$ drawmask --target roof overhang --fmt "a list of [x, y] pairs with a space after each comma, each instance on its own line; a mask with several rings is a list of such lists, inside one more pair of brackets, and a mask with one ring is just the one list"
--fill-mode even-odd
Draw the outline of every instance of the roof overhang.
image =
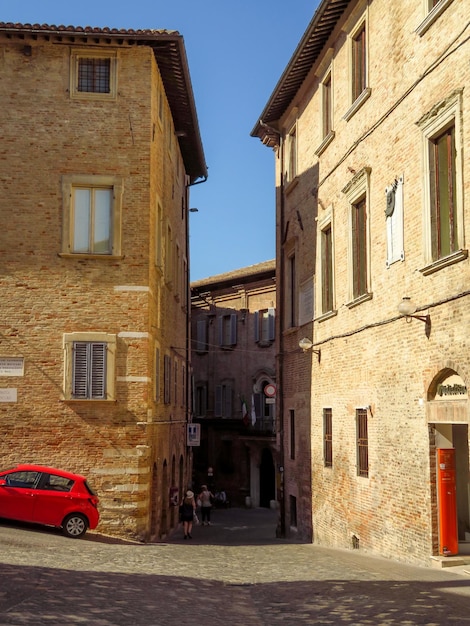
[[255, 126], [251, 132], [251, 136], [260, 138], [263, 143], [271, 147], [279, 145], [280, 121], [295, 97], [314, 64], [318, 59], [333, 31], [351, 0], [322, 0], [294, 53], [289, 63], [285, 69]]
[[131, 30], [104, 28], [44, 25], [17, 24], [0, 22], [0, 33], [11, 39], [44, 39], [54, 42], [70, 42], [71, 44], [86, 45], [149, 46], [152, 50], [159, 68], [173, 118], [175, 131], [180, 147], [186, 171], [192, 183], [201, 178], [206, 178], [208, 173], [203, 150], [193, 92], [183, 38], [178, 31], [156, 30]]

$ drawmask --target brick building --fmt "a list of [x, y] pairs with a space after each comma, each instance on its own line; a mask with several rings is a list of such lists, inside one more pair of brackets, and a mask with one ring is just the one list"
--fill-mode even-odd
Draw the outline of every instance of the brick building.
[[183, 39], [177, 31], [143, 31], [1, 23], [0, 28], [0, 126], [2, 134], [0, 161], [2, 227], [0, 236], [0, 418], [2, 426], [2, 467], [25, 461], [47, 464], [86, 474], [102, 500], [99, 531], [147, 540], [164, 537], [177, 523], [176, 509], [169, 498], [186, 487], [191, 475], [187, 452], [189, 348], [188, 215], [190, 185], [204, 180], [207, 174]]
[[[251, 134], [275, 151], [277, 197], [278, 381], [278, 410], [284, 478], [282, 496], [284, 528], [318, 544], [351, 548], [427, 565], [440, 556], [459, 554], [470, 529], [469, 494], [469, 409], [467, 389], [470, 376], [470, 303], [468, 254], [470, 171], [469, 21], [468, 4], [463, 0], [408, 1], [322, 0]], [[305, 353], [298, 345], [305, 338]]]
[[201, 425], [201, 446], [194, 448], [194, 482], [197, 489], [206, 482], [216, 490], [225, 490], [233, 505], [271, 506], [276, 497], [275, 472], [277, 461], [277, 444], [275, 434], [276, 407], [275, 344], [274, 340], [276, 305], [275, 260], [272, 260], [191, 283], [192, 335], [192, 359], [194, 383], [194, 422]]

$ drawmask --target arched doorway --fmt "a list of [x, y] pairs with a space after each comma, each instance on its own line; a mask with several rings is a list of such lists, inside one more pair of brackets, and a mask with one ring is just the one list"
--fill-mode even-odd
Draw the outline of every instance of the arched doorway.
[[[427, 397], [427, 413], [430, 430], [431, 451], [431, 475], [432, 493], [438, 494], [438, 470], [436, 456], [438, 450], [452, 450], [455, 461], [455, 506], [456, 526], [459, 542], [465, 541], [470, 530], [470, 504], [469, 449], [469, 434], [468, 423], [469, 419], [468, 396], [466, 383], [455, 370], [446, 367], [436, 375], [429, 387]], [[439, 540], [440, 517], [442, 513], [442, 504], [436, 494], [433, 498], [433, 516], [437, 521], [433, 531], [434, 543], [433, 552], [442, 552]]]
[[270, 508], [270, 501], [275, 499], [275, 471], [272, 453], [268, 448], [264, 448], [261, 455], [260, 472], [260, 507]]

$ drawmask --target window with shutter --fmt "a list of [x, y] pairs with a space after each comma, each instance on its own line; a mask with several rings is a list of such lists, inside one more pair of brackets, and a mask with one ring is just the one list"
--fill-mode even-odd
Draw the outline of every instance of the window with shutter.
[[65, 359], [64, 370], [64, 389], [63, 396], [65, 400], [115, 400], [115, 372], [116, 350], [116, 335], [104, 333], [89, 332], [65, 333], [63, 337]]
[[224, 316], [219, 317], [218, 323], [219, 333], [219, 345], [222, 347], [230, 347], [236, 345], [237, 341], [237, 315], [235, 314], [222, 315]]
[[171, 400], [171, 357], [165, 354], [164, 359], [164, 404], [170, 404]]
[[208, 351], [208, 327], [207, 320], [206, 319], [202, 320], [198, 320], [196, 326], [196, 331], [197, 335], [196, 340], [196, 352], [200, 353], [204, 353]]
[[72, 394], [75, 399], [104, 399], [106, 396], [106, 343], [80, 342], [74, 342], [73, 347], [73, 369]]

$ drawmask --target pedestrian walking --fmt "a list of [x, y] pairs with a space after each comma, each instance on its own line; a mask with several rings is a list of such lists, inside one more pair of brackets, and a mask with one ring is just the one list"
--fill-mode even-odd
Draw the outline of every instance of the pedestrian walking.
[[182, 503], [180, 507], [180, 520], [183, 524], [184, 535], [184, 539], [191, 539], [193, 535], [191, 535], [194, 517], [196, 513], [196, 504], [194, 494], [191, 490], [188, 490]]
[[202, 485], [201, 492], [198, 497], [201, 503], [201, 517], [202, 525], [211, 525], [211, 514], [212, 504], [214, 497], [213, 493], [208, 489], [207, 485]]

